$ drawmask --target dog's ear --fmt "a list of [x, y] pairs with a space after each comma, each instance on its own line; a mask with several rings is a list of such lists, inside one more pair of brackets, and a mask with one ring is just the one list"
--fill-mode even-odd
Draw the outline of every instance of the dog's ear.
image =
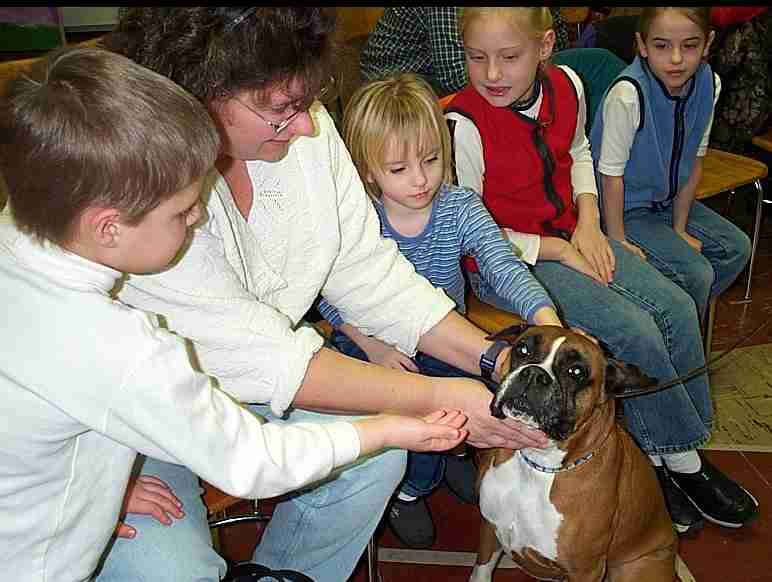
[[500, 331], [495, 334], [489, 335], [486, 339], [493, 341], [500, 340], [506, 341], [511, 344], [514, 344], [516, 339], [531, 325], [525, 323], [513, 325]]
[[649, 376], [642, 372], [638, 366], [626, 363], [609, 356], [607, 360], [605, 389], [610, 395], [622, 394], [627, 391], [651, 387], [657, 384], [657, 379]]

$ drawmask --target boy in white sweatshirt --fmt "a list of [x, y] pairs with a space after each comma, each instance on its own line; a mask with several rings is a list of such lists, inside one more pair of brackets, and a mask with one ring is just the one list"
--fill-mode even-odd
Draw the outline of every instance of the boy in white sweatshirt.
[[[15, 581], [80, 581], [89, 579], [115, 528], [136, 452], [183, 465], [229, 494], [249, 498], [279, 495], [325, 477], [335, 468], [386, 446], [420, 451], [443, 450], [457, 445], [466, 435], [464, 414], [442, 410], [422, 419], [385, 415], [349, 422], [286, 425], [265, 424], [192, 369], [183, 339], [159, 327], [154, 317], [111, 298], [124, 273], [153, 273], [167, 268], [181, 252], [201, 214], [199, 195], [221, 144], [204, 106], [173, 82], [117, 54], [97, 49], [67, 48], [51, 54], [36, 75], [19, 78], [0, 107], [0, 170], [8, 186], [11, 217], [0, 224], [0, 298], [5, 322], [0, 341], [0, 561]], [[162, 493], [155, 509], [175, 511], [175, 497], [159, 483], [144, 485]]]

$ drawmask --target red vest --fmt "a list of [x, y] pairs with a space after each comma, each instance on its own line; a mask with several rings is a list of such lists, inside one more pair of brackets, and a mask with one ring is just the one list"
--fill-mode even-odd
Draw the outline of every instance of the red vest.
[[[556, 66], [546, 66], [547, 79], [542, 81], [542, 101], [537, 121], [505, 107], [492, 107], [472, 86], [468, 86], [454, 97], [445, 110], [457, 112], [472, 120], [481, 136], [485, 169], [483, 179], [483, 201], [498, 225], [521, 232], [570, 238], [577, 223], [577, 212], [573, 201], [570, 174], [572, 163], [570, 151], [577, 125], [578, 100], [575, 88], [567, 74]], [[534, 133], [540, 124], [542, 140], [551, 153], [554, 167], [549, 185], [545, 182], [545, 162], [538, 153]], [[547, 83], [552, 85], [553, 91], [548, 90]]]

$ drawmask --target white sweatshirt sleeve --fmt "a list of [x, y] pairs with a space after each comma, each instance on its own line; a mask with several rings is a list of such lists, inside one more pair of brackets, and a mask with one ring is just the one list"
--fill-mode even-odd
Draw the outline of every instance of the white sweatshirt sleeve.
[[583, 85], [576, 72], [568, 66], [560, 65], [561, 69], [568, 75], [576, 90], [578, 101], [578, 110], [575, 134], [570, 147], [570, 153], [573, 162], [571, 166], [571, 182], [573, 191], [572, 196], [575, 202], [577, 194], [585, 193], [598, 194], [596, 184], [590, 144], [585, 132], [586, 110], [586, 99], [584, 93]]
[[246, 498], [269, 497], [293, 490], [324, 477], [337, 467], [357, 459], [360, 445], [357, 431], [350, 422], [332, 422], [328, 424], [299, 423], [283, 426], [263, 421], [214, 386], [207, 376], [192, 371], [183, 342], [168, 331], [147, 325], [140, 352], [129, 367], [123, 383], [114, 393], [114, 399], [105, 405], [108, 411], [99, 430], [109, 437], [144, 454], [189, 467], [193, 472], [227, 493]]

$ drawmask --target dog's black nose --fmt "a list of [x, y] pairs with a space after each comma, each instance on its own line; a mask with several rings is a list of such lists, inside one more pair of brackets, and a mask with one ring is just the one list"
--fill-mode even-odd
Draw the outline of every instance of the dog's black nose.
[[520, 370], [518, 377], [519, 381], [523, 384], [530, 386], [535, 384], [543, 387], [548, 386], [552, 383], [552, 378], [545, 370], [538, 366], [534, 365], [529, 365]]

